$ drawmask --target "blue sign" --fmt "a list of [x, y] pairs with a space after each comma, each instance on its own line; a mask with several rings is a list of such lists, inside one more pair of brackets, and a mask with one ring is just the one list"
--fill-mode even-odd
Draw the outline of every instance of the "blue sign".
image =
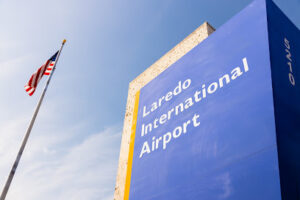
[[[125, 199], [136, 200], [197, 200], [201, 199], [210, 200], [224, 199], [237, 200], [280, 200], [282, 194], [289, 193], [289, 188], [279, 184], [283, 175], [287, 179], [281, 183], [293, 185], [297, 183], [292, 192], [299, 191], [300, 163], [299, 159], [300, 155], [300, 103], [300, 78], [299, 63], [297, 68], [296, 57], [299, 57], [299, 30], [293, 26], [271, 1], [257, 0], [225, 24], [214, 33], [140, 90], [137, 95], [136, 106], [136, 118], [134, 122], [129, 159]], [[283, 25], [287, 28], [278, 31]], [[293, 139], [292, 145], [285, 149]], [[276, 34], [272, 35], [275, 28]], [[284, 132], [288, 129], [289, 133]]]

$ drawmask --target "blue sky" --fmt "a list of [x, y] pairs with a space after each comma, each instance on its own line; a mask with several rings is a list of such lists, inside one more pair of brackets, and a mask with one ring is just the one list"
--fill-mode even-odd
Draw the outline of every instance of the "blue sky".
[[[162, 0], [127, 1], [89, 0], [85, 1], [73, 0], [34, 1], [0, 0], [0, 22], [2, 26], [0, 33], [0, 88], [2, 95], [0, 102], [0, 190], [3, 187], [22, 140], [45, 81], [41, 82], [34, 96], [30, 97], [26, 94], [23, 87], [27, 82], [34, 71], [39, 67], [58, 49], [63, 38], [67, 41], [45, 99], [8, 195], [7, 200], [39, 199], [104, 200], [113, 199], [113, 195], [120, 147], [122, 126], [126, 103], [128, 84], [132, 80], [165, 53], [182, 40], [206, 20], [217, 29], [224, 23], [248, 4], [251, 0], [195, 0], [181, 1]], [[278, 5], [299, 28], [300, 26], [300, 0], [274, 0]]]

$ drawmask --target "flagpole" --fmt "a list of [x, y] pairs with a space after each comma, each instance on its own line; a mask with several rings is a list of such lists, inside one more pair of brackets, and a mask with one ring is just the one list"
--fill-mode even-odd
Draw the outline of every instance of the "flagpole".
[[58, 61], [60, 55], [66, 40], [64, 39], [62, 43], [61, 47], [56, 58], [52, 71], [49, 76], [44, 89], [40, 97], [39, 101], [37, 105], [34, 113], [29, 126], [26, 133], [21, 146], [19, 150], [18, 154], [10, 172], [9, 176], [4, 187], [1, 195], [0, 200], [5, 200], [6, 196], [13, 178], [17, 168], [23, 152], [25, 148], [27, 141], [29, 137], [36, 118], [43, 100], [49, 84], [56, 68], [56, 65]]

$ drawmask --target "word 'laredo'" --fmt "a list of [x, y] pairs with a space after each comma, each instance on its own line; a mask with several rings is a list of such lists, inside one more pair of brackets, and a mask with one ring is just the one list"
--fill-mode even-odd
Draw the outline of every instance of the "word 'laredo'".
[[191, 83], [191, 79], [186, 79], [182, 84], [180, 80], [178, 83], [178, 84], [173, 91], [169, 91], [165, 96], [163, 96], [156, 101], [152, 103], [150, 111], [147, 111], [147, 109], [145, 105], [143, 108], [143, 117], [147, 116], [148, 115], [152, 112], [154, 111], [161, 106], [163, 102], [167, 102], [171, 100], [173, 96], [175, 96], [181, 93], [181, 92], [189, 87]]

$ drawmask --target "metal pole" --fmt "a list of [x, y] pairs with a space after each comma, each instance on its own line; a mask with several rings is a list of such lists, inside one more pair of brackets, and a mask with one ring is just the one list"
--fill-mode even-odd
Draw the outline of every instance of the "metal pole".
[[13, 178], [17, 168], [23, 152], [25, 148], [27, 141], [29, 137], [36, 118], [43, 100], [47, 89], [53, 74], [54, 74], [55, 69], [61, 52], [66, 41], [67, 40], [63, 40], [61, 47], [56, 58], [55, 63], [47, 81], [44, 89], [39, 100], [29, 126], [26, 133], [21, 146], [19, 150], [18, 154], [10, 172], [9, 176], [4, 187], [1, 195], [0, 200], [5, 200], [6, 196]]

